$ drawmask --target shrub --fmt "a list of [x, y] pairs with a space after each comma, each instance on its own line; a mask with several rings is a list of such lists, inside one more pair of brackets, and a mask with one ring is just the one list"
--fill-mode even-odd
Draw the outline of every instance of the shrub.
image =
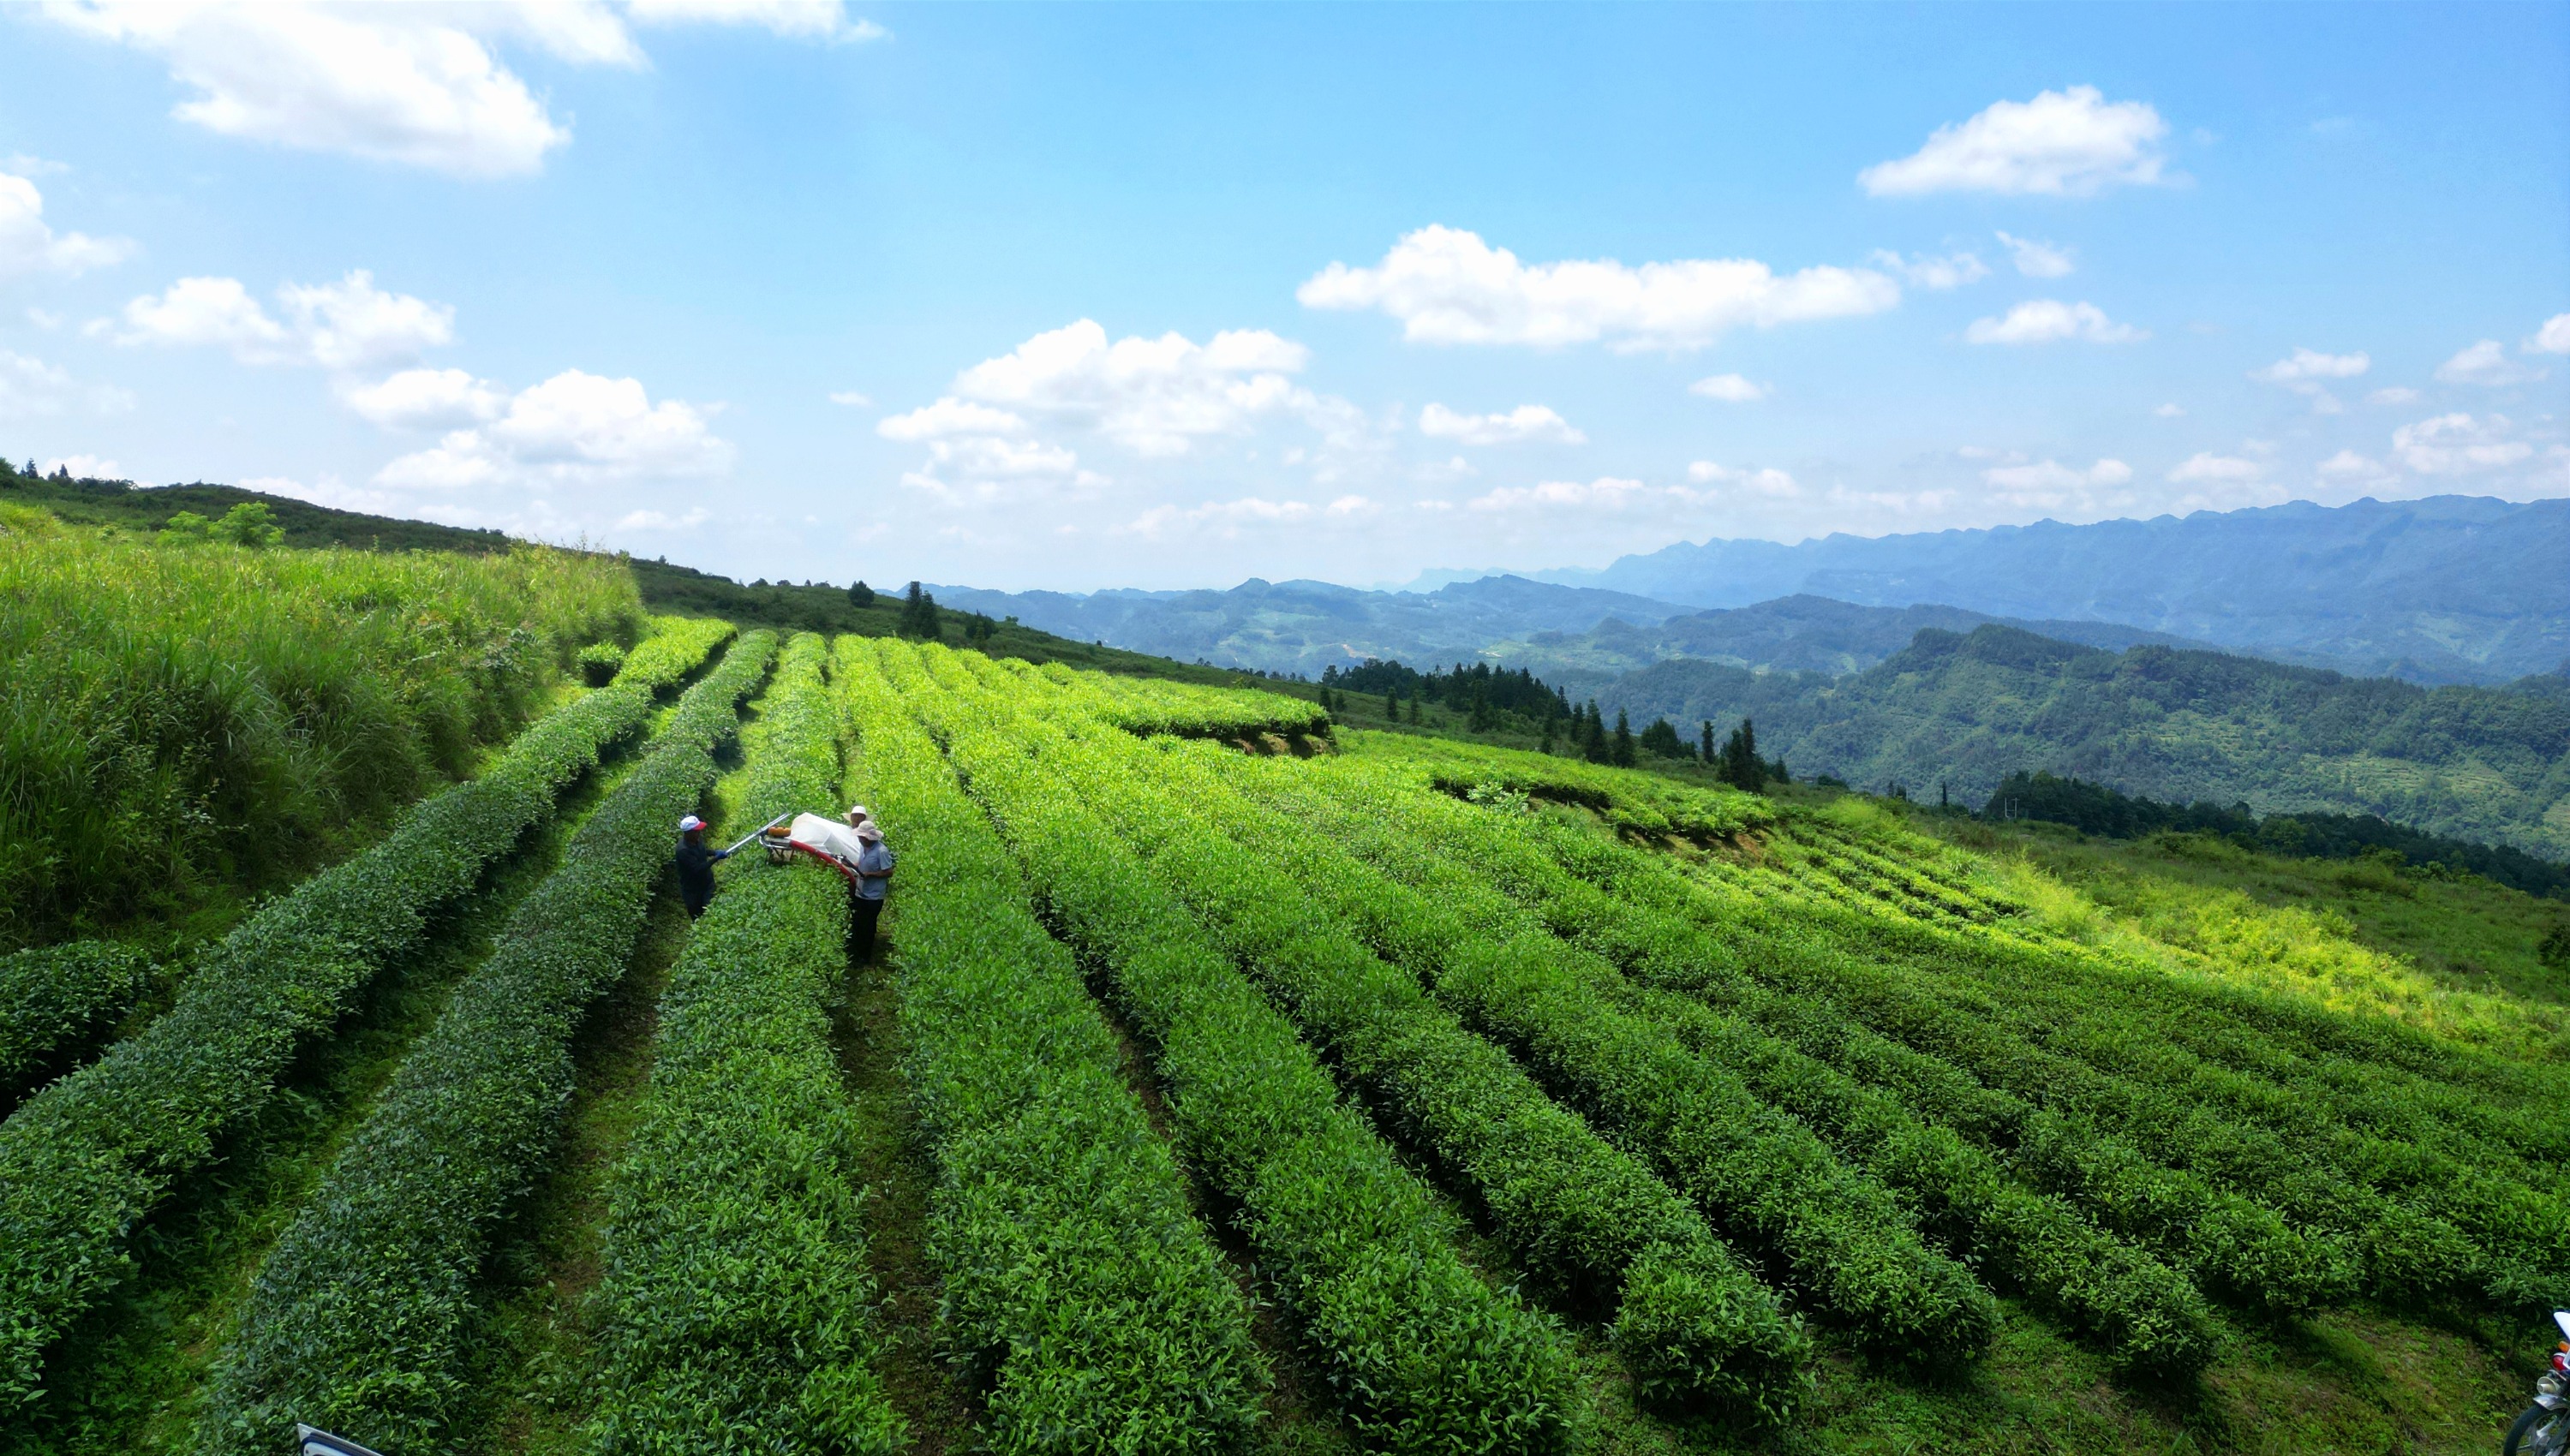
[[147, 984], [153, 968], [150, 958], [136, 948], [106, 941], [83, 941], [22, 951], [0, 959], [0, 1106], [13, 1101], [45, 1071], [91, 1046], [131, 1009]]

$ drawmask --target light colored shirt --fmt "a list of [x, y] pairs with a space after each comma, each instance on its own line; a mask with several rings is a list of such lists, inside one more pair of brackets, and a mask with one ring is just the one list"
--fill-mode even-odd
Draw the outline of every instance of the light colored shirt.
[[896, 858], [887, 846], [878, 841], [863, 846], [862, 852], [854, 864], [859, 876], [856, 893], [860, 898], [872, 901], [884, 900], [888, 891], [889, 879], [895, 868]]

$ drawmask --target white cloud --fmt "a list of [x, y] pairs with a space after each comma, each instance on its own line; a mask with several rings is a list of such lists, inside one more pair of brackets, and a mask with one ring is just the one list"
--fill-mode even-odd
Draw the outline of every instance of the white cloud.
[[706, 23], [752, 26], [789, 40], [814, 40], [832, 43], [857, 43], [884, 38], [889, 32], [873, 21], [849, 19], [840, 0], [627, 0], [628, 12], [636, 22], [647, 25]]
[[1694, 461], [1686, 468], [1689, 480], [1700, 485], [1719, 484], [1732, 485], [1769, 498], [1782, 499], [1792, 498], [1800, 495], [1800, 487], [1790, 473], [1774, 468], [1728, 469], [1710, 461]]
[[109, 415], [131, 411], [137, 405], [133, 393], [112, 385], [81, 385], [66, 369], [0, 347], [0, 419], [61, 415], [75, 408], [85, 408], [94, 414]]
[[277, 293], [312, 362], [332, 370], [360, 369], [411, 356], [453, 340], [454, 307], [374, 288], [370, 273], [359, 268], [332, 285], [283, 285]]
[[2369, 356], [2361, 351], [2344, 355], [2333, 355], [2298, 346], [2289, 357], [2252, 372], [2249, 377], [2262, 382], [2278, 384], [2301, 393], [2315, 393], [2321, 388], [2320, 380], [2353, 378], [2364, 374], [2369, 367]]
[[2441, 382], [2492, 387], [2529, 382], [2545, 378], [2546, 371], [2525, 366], [2509, 359], [2498, 340], [2485, 339], [2463, 349], [2435, 369], [2435, 378]]
[[342, 383], [337, 392], [340, 400], [359, 416], [381, 427], [403, 429], [451, 429], [496, 419], [509, 402], [505, 387], [458, 369], [419, 369], [402, 371], [376, 384]]
[[2167, 481], [2184, 485], [2228, 485], [2255, 481], [2264, 477], [2265, 467], [2258, 462], [2241, 457], [2220, 455], [2210, 452], [2200, 452], [2167, 472]]
[[1688, 392], [1706, 398], [1729, 403], [1750, 403], [1762, 401], [1768, 397], [1770, 388], [1736, 373], [1730, 373], [1699, 379], [1688, 386]]
[[2478, 418], [2458, 411], [2397, 428], [2392, 435], [2392, 455], [2407, 469], [2417, 474], [2439, 476], [2465, 475], [2505, 468], [2526, 460], [2534, 453], [2530, 443], [2512, 438], [2512, 425], [2505, 417], [2494, 414]]
[[0, 171], [0, 279], [39, 272], [72, 275], [118, 262], [134, 253], [135, 243], [120, 237], [95, 237], [79, 232], [56, 233], [44, 220], [42, 191], [25, 177]]
[[127, 480], [123, 467], [113, 460], [87, 454], [75, 454], [46, 460], [40, 467], [42, 473], [50, 475], [58, 470], [67, 470], [75, 479]]
[[2153, 412], [2155, 416], [2165, 419], [2182, 418], [2187, 412], [2182, 407], [2173, 402], [2168, 402], [2158, 406]]
[[1896, 251], [1877, 249], [1870, 259], [1914, 286], [1934, 291], [1949, 290], [1987, 277], [1989, 270], [1976, 255], [1967, 251], [1944, 257], [1919, 255], [1906, 259]]
[[2066, 276], [2075, 270], [2071, 249], [2045, 241], [2016, 237], [2002, 230], [1994, 234], [2010, 250], [2012, 263], [2020, 274], [2031, 277], [2048, 278]]
[[222, 346], [247, 363], [305, 363], [342, 371], [364, 369], [402, 360], [453, 339], [453, 307], [375, 288], [368, 272], [359, 268], [335, 283], [315, 285], [284, 284], [277, 292], [286, 322], [271, 316], [236, 278], [183, 277], [160, 294], [137, 297], [124, 306], [122, 331], [102, 321], [91, 326], [91, 332], [109, 332], [123, 345]]
[[831, 403], [849, 407], [866, 408], [872, 407], [874, 400], [860, 391], [831, 391], [827, 397]]
[[1967, 342], [1977, 344], [2032, 344], [2075, 339], [2098, 343], [2129, 342], [2149, 338], [2148, 331], [2110, 321], [2103, 312], [2088, 302], [2066, 303], [2054, 300], [2030, 300], [2014, 306], [2004, 317], [1985, 317], [1970, 324], [1963, 335]]
[[2132, 479], [2131, 469], [2119, 460], [2101, 458], [2085, 471], [2047, 459], [2036, 463], [1989, 468], [1982, 472], [1984, 483], [2004, 491], [2022, 494], [2058, 493], [2086, 488], [2120, 486]]
[[2366, 403], [2377, 406], [2396, 406], [2414, 402], [2421, 397], [2418, 390], [2404, 386], [2392, 386], [2375, 390], [2366, 396]]
[[2380, 484], [2394, 479], [2394, 473], [2388, 467], [2352, 449], [2343, 449], [2336, 454], [2318, 463], [2314, 468], [2316, 475], [2323, 480], [2336, 484]]
[[1467, 503], [1469, 510], [1490, 513], [1513, 513], [1544, 510], [1621, 511], [1637, 503], [1678, 495], [1693, 498], [1699, 494], [1678, 488], [1653, 488], [1638, 480], [1602, 477], [1590, 482], [1547, 482], [1531, 486], [1497, 488]]
[[2116, 183], [2149, 184], [2162, 182], [2165, 162], [2158, 148], [2169, 127], [2152, 106], [2136, 102], [2107, 103], [2094, 86], [2072, 86], [2060, 92], [2044, 91], [2028, 102], [1999, 101], [1963, 123], [1941, 126], [1914, 156], [1866, 168], [1858, 180], [1873, 196], [1913, 195], [1959, 190], [2012, 194], [2089, 195]]
[[22, 178], [32, 178], [65, 174], [71, 170], [68, 165], [24, 153], [14, 153], [5, 158], [0, 158], [0, 173], [12, 174]]
[[1201, 346], [1172, 331], [1154, 340], [1131, 336], [1109, 343], [1103, 327], [1085, 318], [1064, 328], [1037, 335], [1010, 353], [969, 368], [956, 378], [955, 393], [963, 399], [1022, 410], [1044, 419], [1090, 428], [1139, 455], [1164, 457], [1185, 454], [1199, 439], [1242, 433], [1262, 416], [1289, 411], [1317, 419], [1330, 415], [1329, 403], [1287, 378], [1306, 364], [1307, 349], [1264, 330], [1224, 331]]
[[1420, 432], [1429, 438], [1452, 439], [1467, 445], [1482, 446], [1535, 442], [1582, 444], [1588, 438], [1549, 407], [1527, 404], [1505, 414], [1464, 415], [1435, 402], [1424, 407], [1419, 423]]
[[1309, 308], [1378, 310], [1403, 322], [1405, 338], [1421, 343], [1563, 345], [1604, 339], [1619, 349], [1700, 348], [1731, 328], [1877, 313], [1897, 306], [1901, 289], [1893, 279], [1873, 270], [1817, 266], [1779, 277], [1764, 263], [1749, 259], [1654, 261], [1634, 268], [1612, 260], [1579, 260], [1529, 265], [1470, 231], [1432, 225], [1402, 236], [1377, 266], [1353, 268], [1336, 261], [1301, 285], [1295, 296]]
[[62, 368], [0, 348], [0, 419], [59, 414], [65, 409], [75, 389], [73, 378]]
[[[1244, 528], [1302, 523], [1315, 517], [1316, 509], [1307, 502], [1246, 497], [1224, 502], [1210, 502], [1191, 508], [1163, 505], [1146, 510], [1116, 532], [1158, 542], [1181, 536], [1200, 535], [1219, 540], [1238, 540]], [[1330, 513], [1341, 519], [1356, 513], [1356, 508], [1341, 512], [1334, 501]], [[1342, 497], [1342, 501], [1364, 499]]]
[[283, 3], [230, 6], [110, 3], [50, 6], [46, 13], [76, 29], [164, 57], [176, 79], [199, 94], [175, 108], [178, 118], [222, 135], [475, 177], [522, 175], [540, 170], [545, 153], [570, 141], [570, 134], [466, 27], [475, 9], [335, 8]]
[[617, 521], [616, 529], [626, 531], [651, 531], [664, 532], [690, 530], [701, 525], [710, 519], [710, 512], [698, 506], [674, 517], [665, 512], [647, 509], [634, 511]]
[[2570, 312], [2551, 316], [2523, 346], [2525, 352], [2537, 353], [2570, 354]]
[[535, 487], [608, 485], [650, 479], [698, 478], [728, 471], [733, 447], [711, 434], [704, 409], [674, 399], [652, 404], [640, 380], [608, 378], [573, 369], [518, 393], [489, 424], [450, 432], [435, 447], [396, 459], [379, 472], [378, 483], [395, 488], [443, 490], [481, 486]]
[[[163, 3], [159, 0], [73, 0], [44, 7], [44, 13], [76, 31], [163, 58], [175, 79], [196, 93], [174, 109], [177, 118], [220, 135], [475, 178], [519, 176], [540, 172], [547, 154], [571, 141], [571, 131], [494, 52], [500, 40], [528, 44], [571, 64], [642, 69], [649, 63], [618, 12], [597, 0], [568, 3], [327, 5], [276, 0], [253, 4]], [[860, 42], [886, 33], [872, 22], [850, 21], [836, 0], [635, 0], [626, 9], [638, 23], [717, 22], [753, 26], [789, 39]]]
[[1024, 432], [1027, 422], [1010, 412], [948, 396], [904, 414], [887, 417], [877, 423], [877, 434], [889, 440], [911, 442], [971, 434], [986, 435], [1016, 434]]

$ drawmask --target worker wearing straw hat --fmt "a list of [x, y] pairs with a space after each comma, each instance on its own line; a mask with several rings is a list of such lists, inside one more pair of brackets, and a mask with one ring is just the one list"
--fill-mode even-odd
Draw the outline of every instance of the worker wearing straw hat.
[[852, 959], [859, 964], [872, 957], [877, 924], [883, 909], [897, 858], [885, 843], [883, 833], [862, 805], [852, 807], [846, 816], [860, 847], [853, 865], [851, 943]]

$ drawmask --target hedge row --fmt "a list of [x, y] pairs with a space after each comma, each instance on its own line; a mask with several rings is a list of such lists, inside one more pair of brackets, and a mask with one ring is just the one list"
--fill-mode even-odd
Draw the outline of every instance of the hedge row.
[[[1448, 947], [1440, 995], [1470, 996], [1477, 1016], [1531, 1048], [1558, 1037], [1584, 1001], [1611, 1006], [1662, 1029], [1679, 1047], [1737, 1075], [1746, 1093], [1801, 1121], [1843, 1158], [1914, 1202], [1925, 1227], [1971, 1257], [1978, 1267], [2101, 1336], [2122, 1363], [2170, 1374], [2200, 1368], [2220, 1346], [2219, 1325], [2193, 1284], [2166, 1265], [2099, 1229], [2067, 1203], [2017, 1184], [1994, 1158], [1878, 1089], [1864, 1085], [1756, 1028], [1685, 997], [1638, 989], [1592, 951], [1543, 938], [1513, 900], [1491, 889], [1490, 877], [1429, 851], [1463, 831], [1500, 828], [1496, 818], [1433, 794], [1386, 795], [1346, 803], [1306, 792], [1302, 778], [1241, 761], [1225, 767], [1259, 798], [1324, 827], [1334, 840], [1412, 887], [1424, 945]], [[1642, 1110], [1653, 1121], [1677, 1121], [1680, 1137], [1704, 1137], [1686, 1124], [1713, 1114], [1659, 1107]], [[1749, 1197], [1780, 1204], [1793, 1192], [1784, 1179], [1753, 1179]], [[1822, 1190], [1814, 1200], [1829, 1219], [1854, 1206]]]
[[[1894, 1099], [1926, 1121], [1953, 1130], [2038, 1189], [2063, 1197], [2099, 1226], [2150, 1249], [2216, 1292], [2263, 1308], [2302, 1309], [2342, 1300], [2353, 1292], [2356, 1269], [2344, 1242], [2294, 1230], [2270, 1210], [2183, 1171], [2152, 1163], [2116, 1139], [1989, 1089], [1967, 1072], [1875, 1031], [1827, 997], [1825, 969], [1810, 950], [1771, 965], [1771, 985], [1743, 973], [1738, 959], [1701, 924], [1637, 902], [1687, 894], [1685, 884], [1646, 854], [1532, 826], [1515, 833], [1488, 814], [1455, 805], [1424, 807], [1414, 833], [1457, 865], [1469, 868], [1539, 915], [1557, 932], [1604, 955], [1644, 984], [1700, 998], [1800, 1053]], [[1402, 801], [1396, 777], [1333, 769], [1324, 774], [1339, 802], [1367, 815], [1383, 814]], [[1681, 1035], [1702, 1036], [1680, 1016]]]
[[[1327, 732], [1332, 720], [1315, 702], [1264, 690], [1185, 686], [1147, 678], [1120, 678], [1111, 721], [1135, 734], [1167, 734], [1189, 737], [1237, 738], [1265, 733], [1318, 734]], [[1059, 683], [1077, 679], [1074, 670], [1054, 662], [1034, 671], [1047, 680]]]
[[1562, 1450], [1581, 1398], [1562, 1338], [1511, 1294], [1491, 1289], [1459, 1259], [1440, 1208], [1354, 1109], [1341, 1104], [1328, 1073], [1197, 924], [1063, 782], [1057, 767], [1077, 759], [1106, 774], [1120, 745], [1079, 744], [981, 692], [963, 698], [919, 692], [905, 702], [941, 730], [973, 793], [1002, 825], [1040, 900], [1071, 939], [1100, 970], [1151, 1050], [1179, 1150], [1214, 1192], [1239, 1206], [1237, 1223], [1355, 1438], [1368, 1449], [1464, 1453]]
[[479, 1306], [475, 1285], [494, 1229], [542, 1171], [573, 1089], [572, 1040], [588, 1007], [623, 975], [647, 915], [678, 817], [698, 804], [714, 779], [713, 749], [737, 727], [737, 704], [765, 673], [775, 639], [762, 631], [737, 641], [716, 668], [686, 692], [649, 753], [573, 836], [559, 867], [514, 910], [486, 960], [457, 987], [435, 1025], [410, 1049], [381, 1098], [258, 1270], [231, 1344], [218, 1361], [200, 1430], [199, 1450], [244, 1456], [286, 1448], [300, 1419], [380, 1448], [427, 1451], [456, 1445], [469, 1322]]
[[[848, 910], [844, 881], [824, 868], [799, 862], [782, 867], [737, 858], [671, 971], [638, 1130], [611, 1176], [602, 1282], [596, 1297], [598, 1408], [588, 1434], [606, 1452], [888, 1453], [907, 1449], [908, 1434], [874, 1370], [882, 1346], [854, 1162], [855, 1130], [829, 1039], [826, 1007], [844, 973]], [[745, 826], [838, 800], [837, 718], [823, 679], [823, 641], [803, 633], [788, 643], [746, 742], [750, 752], [738, 815]]]
[[111, 941], [89, 940], [28, 949], [0, 958], [0, 1108], [12, 1103], [50, 1070], [94, 1046], [137, 1003], [154, 969], [150, 957], [136, 948]]
[[[1697, 944], [1718, 949], [1671, 971], [1693, 979], [1682, 988], [1720, 1000], [1745, 981], [1834, 1011], [1879, 1036], [1961, 1070], [2009, 1099], [2019, 1160], [2037, 1181], [2052, 1180], [2115, 1228], [2115, 1218], [2182, 1258], [2210, 1285], [2287, 1309], [2342, 1300], [2356, 1283], [2387, 1296], [2424, 1297], [2480, 1283], [2481, 1257], [2450, 1223], [2422, 1215], [2283, 1147], [2271, 1133], [2220, 1117], [2206, 1106], [2123, 1082], [2010, 1034], [1990, 1003], [1972, 1007], [1950, 1001], [1951, 980], [1836, 941], [1809, 910], [1789, 916], [1740, 899], [1721, 897], [1631, 852], [1535, 827], [1560, 870], [1591, 881], [1626, 903], [1668, 912], [1708, 934]], [[2247, 1197], [2246, 1205], [2224, 1198], [2224, 1189]]]
[[931, 1198], [927, 1248], [945, 1277], [941, 1321], [950, 1352], [985, 1390], [986, 1435], [1002, 1451], [1216, 1451], [1244, 1442], [1259, 1422], [1270, 1374], [1250, 1335], [1248, 1303], [1189, 1207], [1178, 1167], [1125, 1080], [1119, 1046], [1067, 950], [1036, 921], [1008, 850], [900, 701], [893, 681], [918, 679], [917, 659], [904, 643], [842, 638], [838, 658], [841, 699], [861, 746], [855, 778], [903, 857], [887, 910], [906, 1076], [940, 1176]]
[[80, 1071], [53, 1083], [0, 1126], [0, 1410], [39, 1397], [44, 1351], [74, 1319], [131, 1271], [128, 1237], [183, 1175], [208, 1161], [220, 1135], [260, 1109], [295, 1053], [334, 1022], [353, 994], [395, 956], [420, 943], [431, 912], [457, 898], [549, 812], [560, 790], [595, 764], [602, 750], [643, 724], [655, 690], [675, 680], [730, 629], [712, 623], [673, 629], [661, 651], [637, 653], [615, 685], [579, 699], [534, 724], [481, 777], [426, 800], [372, 849], [313, 877], [248, 918], [204, 954], [172, 1010]]
[[1268, 863], [1286, 867], [1313, 910], [1352, 926], [1379, 954], [1428, 984], [1435, 999], [1513, 1048], [1554, 1087], [1650, 1162], [1736, 1242], [1765, 1254], [1820, 1305], [1880, 1348], [1929, 1360], [1966, 1361], [1983, 1351], [1997, 1328], [1997, 1303], [1960, 1265], [1924, 1245], [1903, 1206], [1878, 1182], [1846, 1167], [1806, 1127], [1757, 1099], [1736, 1076], [1685, 1048], [1670, 1031], [1616, 1003], [1605, 965], [1582, 966], [1538, 928], [1509, 928], [1505, 906], [1491, 907], [1497, 921], [1452, 898], [1422, 895], [1363, 867], [1340, 844], [1284, 817], [1246, 805], [1201, 753], [1160, 754], [1161, 778], [1197, 819], [1217, 827]]
[[1153, 877], [1190, 908], [1264, 991], [1412, 1141], [1432, 1152], [1477, 1192], [1498, 1231], [1530, 1273], [1580, 1306], [1618, 1314], [1615, 1339], [1644, 1378], [1669, 1396], [1727, 1398], [1775, 1413], [1791, 1409], [1809, 1352], [1806, 1334], [1688, 1205], [1641, 1166], [1552, 1101], [1506, 1056], [1425, 995], [1416, 980], [1309, 910], [1295, 883], [1263, 858], [1199, 823], [1201, 807], [1152, 784], [1152, 749], [1136, 743], [1111, 770], [1074, 774], [1073, 784], [1148, 861]]

